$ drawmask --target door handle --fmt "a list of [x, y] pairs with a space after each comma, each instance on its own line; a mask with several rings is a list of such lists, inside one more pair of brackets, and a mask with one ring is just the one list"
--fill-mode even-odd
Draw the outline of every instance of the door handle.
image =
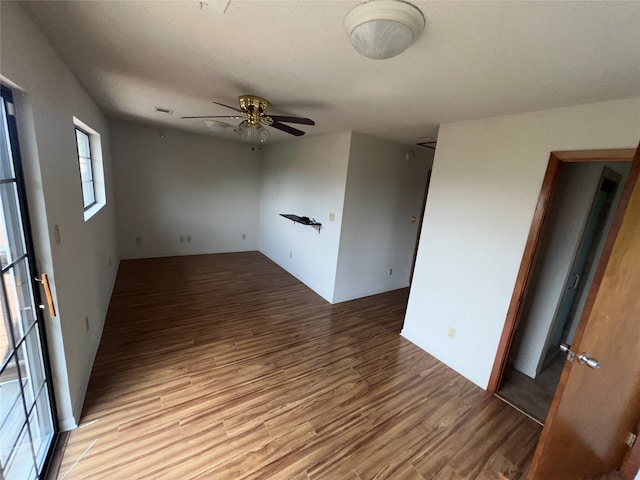
[[599, 362], [596, 359], [591, 357], [585, 352], [578, 356], [578, 362], [581, 364], [587, 365], [589, 367], [593, 369], [599, 369], [601, 366]]
[[[578, 356], [578, 362], [589, 367], [593, 369], [599, 369], [601, 366], [598, 360], [594, 358], [590, 357], [588, 353], [584, 352]], [[567, 354], [567, 360], [571, 362], [576, 358], [576, 352], [572, 351], [570, 345], [566, 344], [562, 344], [558, 347], [561, 351]]]
[[[45, 292], [46, 297], [49, 309], [50, 317], [56, 317], [56, 311], [55, 306], [53, 300], [47, 273], [43, 273], [40, 278], [34, 278], [35, 281], [41, 284]], [[44, 311], [44, 305], [38, 306]]]

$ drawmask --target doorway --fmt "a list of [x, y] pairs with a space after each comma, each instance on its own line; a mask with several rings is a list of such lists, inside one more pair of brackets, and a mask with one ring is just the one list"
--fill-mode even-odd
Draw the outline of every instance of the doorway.
[[46, 468], [57, 433], [57, 424], [38, 288], [35, 283], [35, 262], [18, 141], [12, 94], [8, 88], [1, 86], [0, 149], [0, 261], [2, 272], [0, 283], [0, 479], [9, 480], [39, 479]]
[[566, 165], [559, 173], [542, 229], [538, 252], [534, 261], [531, 277], [508, 358], [503, 379], [497, 392], [498, 396], [543, 425], [555, 393], [565, 361], [560, 349], [561, 344], [571, 344], [605, 241], [621, 191], [619, 187], [626, 177], [630, 165], [626, 162], [577, 162]]

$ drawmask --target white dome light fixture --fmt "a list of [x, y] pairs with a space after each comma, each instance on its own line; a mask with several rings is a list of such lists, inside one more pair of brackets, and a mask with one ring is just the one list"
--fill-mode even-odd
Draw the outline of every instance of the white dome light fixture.
[[421, 11], [410, 3], [400, 0], [370, 0], [358, 5], [348, 12], [343, 23], [349, 34], [352, 45], [361, 54], [372, 59], [387, 59], [398, 55], [408, 48], [424, 29], [425, 19]]

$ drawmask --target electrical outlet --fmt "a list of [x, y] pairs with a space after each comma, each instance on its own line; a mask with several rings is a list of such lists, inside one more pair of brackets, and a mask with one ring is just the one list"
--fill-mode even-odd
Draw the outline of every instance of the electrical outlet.
[[329, 221], [333, 222], [334, 220], [335, 222], [335, 213], [331, 212], [329, 215]]
[[186, 238], [187, 243], [188, 242], [191, 242], [191, 238], [192, 239], [190, 235], [189, 234]]
[[246, 238], [246, 234], [243, 233], [242, 236], [242, 240], [245, 240]]
[[393, 269], [391, 268], [389, 268], [388, 272], [388, 276], [392, 276], [393, 272]]
[[85, 316], [85, 326], [86, 332], [88, 332], [90, 327], [89, 326], [89, 320], [88, 316]]
[[135, 243], [139, 245], [142, 244], [142, 240], [141, 237], [136, 237], [135, 242]]
[[450, 339], [455, 339], [456, 334], [456, 330], [454, 327], [450, 327], [448, 328], [448, 332], [447, 334]]

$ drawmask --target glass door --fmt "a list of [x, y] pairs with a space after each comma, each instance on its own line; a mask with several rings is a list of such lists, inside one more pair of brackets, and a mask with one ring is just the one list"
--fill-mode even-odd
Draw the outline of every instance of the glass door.
[[48, 462], [57, 432], [57, 424], [40, 304], [39, 290], [34, 282], [35, 266], [26, 199], [18, 142], [14, 108], [10, 89], [1, 86], [0, 155], [0, 260], [2, 275], [0, 286], [0, 480], [30, 480], [40, 478]]

